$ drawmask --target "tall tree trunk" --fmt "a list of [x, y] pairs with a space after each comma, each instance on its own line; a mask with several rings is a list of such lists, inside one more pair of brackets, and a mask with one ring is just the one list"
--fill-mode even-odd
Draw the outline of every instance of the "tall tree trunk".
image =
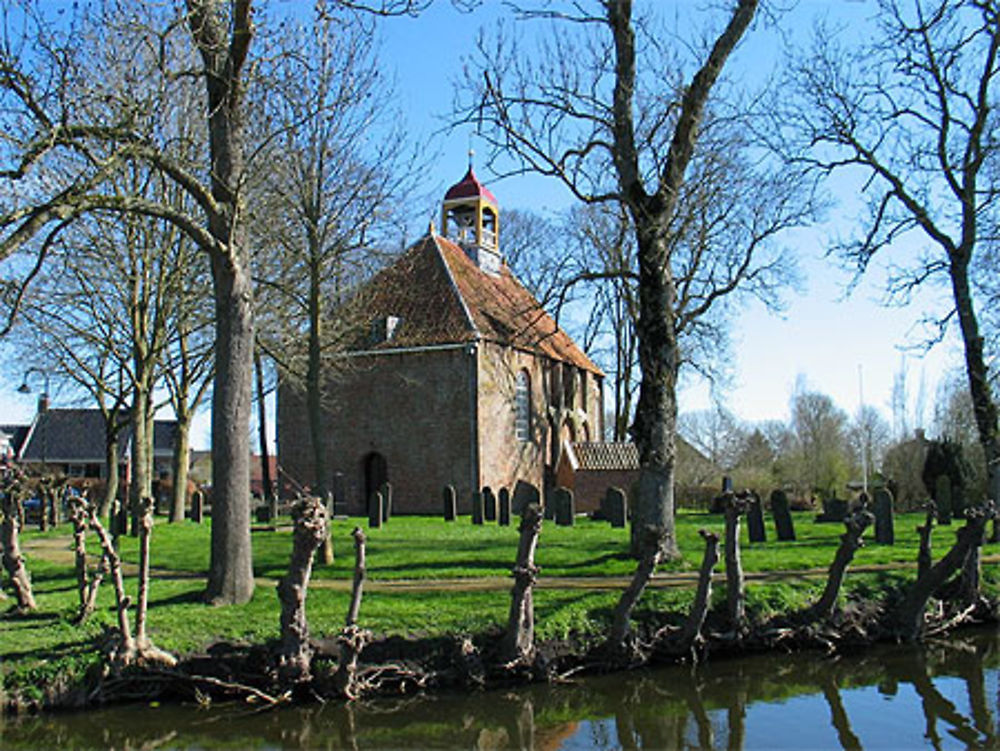
[[[323, 416], [323, 404], [321, 344], [322, 327], [321, 304], [320, 271], [315, 260], [310, 266], [308, 357], [306, 380], [306, 395], [310, 434], [315, 472], [313, 479], [314, 493], [326, 501], [328, 486], [325, 427]], [[310, 242], [319, 242], [311, 238]]]
[[187, 412], [178, 416], [176, 433], [172, 459], [172, 468], [173, 482], [170, 513], [170, 523], [184, 522], [187, 502], [187, 487], [189, 479], [190, 439], [191, 417]]
[[[107, 475], [104, 495], [100, 502], [99, 515], [103, 520], [108, 520], [115, 500], [119, 491], [119, 442], [117, 429], [109, 430], [105, 443], [105, 463]], [[114, 411], [112, 419], [117, 420], [117, 411]]]
[[987, 498], [1000, 504], [1000, 436], [998, 432], [998, 411], [990, 386], [989, 371], [984, 358], [984, 340], [980, 332], [968, 279], [968, 265], [970, 253], [960, 250], [952, 254], [950, 269], [953, 294], [964, 345], [965, 362], [976, 426], [987, 464]]
[[250, 531], [250, 453], [249, 430], [252, 395], [252, 361], [254, 340], [249, 276], [243, 269], [237, 270], [221, 259], [212, 259], [216, 290], [216, 341], [217, 361], [212, 408], [212, 450], [213, 464], [211, 557], [206, 596], [208, 600], [220, 604], [234, 604], [248, 601], [252, 597], [254, 587]]
[[[673, 317], [676, 294], [672, 277], [666, 261], [664, 242], [653, 236], [655, 230], [647, 225], [638, 232], [640, 310], [637, 325], [639, 360], [641, 373], [640, 390], [632, 433], [639, 452], [640, 468], [637, 509], [633, 521], [633, 529], [653, 526], [659, 530], [666, 557], [679, 556], [676, 538], [674, 512], [675, 443], [677, 411], [676, 386], [680, 355]], [[633, 554], [637, 554], [638, 535], [633, 535]]]
[[131, 507], [131, 536], [139, 536], [139, 505], [142, 499], [152, 495], [152, 481], [149, 470], [150, 437], [147, 432], [148, 427], [147, 410], [148, 402], [143, 390], [137, 385], [134, 395], [131, 425], [132, 430], [131, 449], [131, 485], [129, 494]]
[[[708, 98], [731, 52], [745, 33], [756, 12], [758, 0], [738, 0], [723, 31], [714, 42], [708, 56], [684, 90], [667, 154], [654, 193], [647, 192], [637, 144], [634, 118], [636, 79], [636, 40], [631, 18], [632, 0], [618, 0], [604, 5], [613, 38], [615, 57], [615, 76], [612, 109], [612, 157], [620, 193], [635, 228], [639, 284], [638, 320], [636, 326], [641, 381], [632, 433], [640, 456], [639, 497], [635, 516], [640, 529], [650, 524], [661, 530], [665, 554], [678, 556], [674, 519], [674, 487], [676, 416], [676, 385], [680, 360], [675, 282], [671, 273], [669, 233], [697, 139]], [[635, 542], [638, 536], [633, 534], [633, 553], [637, 553]]]
[[246, 602], [252, 597], [254, 586], [251, 553], [250, 518], [250, 452], [249, 429], [251, 415], [254, 335], [252, 282], [238, 185], [243, 176], [245, 138], [243, 121], [244, 93], [243, 69], [254, 32], [250, 0], [235, 0], [230, 6], [231, 19], [220, 16], [214, 0], [187, 0], [189, 29], [205, 64], [209, 146], [214, 206], [207, 207], [209, 233], [217, 242], [210, 250], [215, 308], [216, 362], [212, 410], [213, 475], [211, 557], [205, 598], [220, 605]]

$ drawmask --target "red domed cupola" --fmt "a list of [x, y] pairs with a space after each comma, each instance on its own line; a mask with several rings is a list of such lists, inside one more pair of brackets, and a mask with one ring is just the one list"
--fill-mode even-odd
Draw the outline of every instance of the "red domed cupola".
[[481, 183], [470, 166], [466, 174], [461, 181], [449, 188], [444, 197], [445, 202], [457, 199], [481, 198], [496, 207], [498, 203], [492, 192]]
[[479, 181], [470, 165], [466, 175], [446, 192], [442, 206], [441, 232], [464, 249], [467, 254], [483, 270], [492, 274], [499, 274], [502, 265], [499, 251], [498, 234], [498, 203], [493, 193]]

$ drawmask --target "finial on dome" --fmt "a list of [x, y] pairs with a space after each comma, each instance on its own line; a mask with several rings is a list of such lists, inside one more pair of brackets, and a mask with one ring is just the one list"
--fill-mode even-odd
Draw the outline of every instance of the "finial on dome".
[[468, 151], [468, 165], [470, 170], [472, 170], [474, 161], [475, 151], [470, 147]]

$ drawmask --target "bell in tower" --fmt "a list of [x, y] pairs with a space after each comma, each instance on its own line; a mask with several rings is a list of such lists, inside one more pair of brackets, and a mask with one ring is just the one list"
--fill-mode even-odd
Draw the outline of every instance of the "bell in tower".
[[482, 270], [495, 275], [500, 273], [502, 264], [498, 242], [498, 203], [493, 194], [477, 179], [470, 163], [466, 176], [446, 192], [442, 206], [442, 233], [461, 247], [466, 253]]

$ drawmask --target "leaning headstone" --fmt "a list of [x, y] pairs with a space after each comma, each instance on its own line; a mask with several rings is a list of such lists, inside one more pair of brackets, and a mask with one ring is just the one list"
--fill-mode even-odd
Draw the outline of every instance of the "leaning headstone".
[[602, 503], [605, 504], [606, 518], [610, 523], [613, 528], [625, 528], [627, 520], [627, 501], [625, 492], [621, 488], [615, 487], [609, 487]]
[[392, 486], [389, 482], [385, 482], [380, 489], [383, 501], [382, 512], [382, 521], [387, 522], [390, 518], [392, 514], [393, 498]]
[[874, 491], [875, 540], [877, 544], [894, 545], [893, 499], [890, 490], [883, 488], [879, 488]]
[[751, 492], [751, 502], [747, 511], [747, 523], [748, 535], [750, 543], [767, 542], [766, 529], [763, 512], [763, 505], [760, 496], [755, 492]]
[[499, 506], [498, 511], [498, 522], [500, 526], [509, 526], [511, 517], [511, 495], [507, 487], [500, 488], [498, 499]]
[[375, 491], [372, 495], [369, 504], [369, 527], [373, 529], [381, 528], [383, 519], [383, 498], [380, 492]]
[[555, 489], [553, 496], [555, 520], [556, 524], [560, 526], [573, 526], [575, 519], [575, 500], [572, 490], [564, 487], [559, 487]]
[[935, 487], [935, 501], [937, 509], [937, 514], [938, 522], [943, 525], [950, 525], [952, 520], [952, 490], [950, 476], [942, 474], [937, 477]]
[[472, 523], [476, 525], [482, 525], [484, 522], [484, 505], [483, 492], [476, 490], [478, 491], [473, 491], [471, 498], [472, 506]]
[[488, 522], [495, 522], [497, 519], [497, 499], [492, 489], [487, 485], [483, 490], [484, 520]]
[[446, 485], [443, 490], [443, 517], [445, 522], [455, 521], [457, 514], [457, 508], [456, 493], [454, 487], [450, 485]]
[[777, 537], [778, 541], [793, 541], [796, 539], [787, 496], [783, 490], [777, 489], [771, 493], [771, 507], [774, 518]]
[[203, 518], [204, 496], [202, 490], [195, 490], [192, 495], [191, 504], [191, 518], [194, 523], [202, 524]]

